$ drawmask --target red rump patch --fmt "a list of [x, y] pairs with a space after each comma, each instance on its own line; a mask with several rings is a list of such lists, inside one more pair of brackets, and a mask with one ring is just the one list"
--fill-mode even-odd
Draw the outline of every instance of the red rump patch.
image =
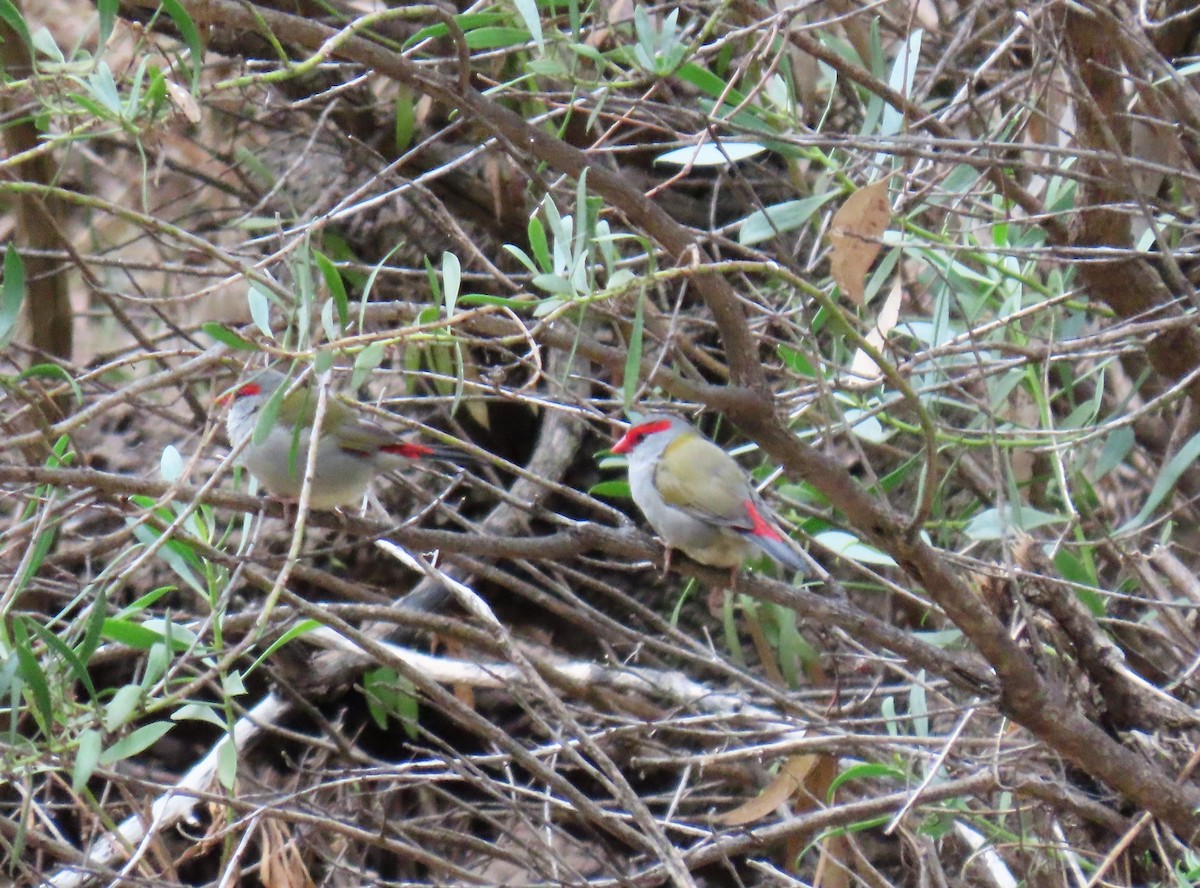
[[743, 504], [752, 523], [752, 535], [762, 537], [773, 540], [782, 540], [781, 534], [772, 527], [761, 514], [755, 506], [752, 500], [746, 499]]
[[410, 459], [417, 459], [433, 454], [433, 448], [423, 445], [405, 442], [391, 445], [387, 445], [381, 448], [382, 452], [398, 455]]

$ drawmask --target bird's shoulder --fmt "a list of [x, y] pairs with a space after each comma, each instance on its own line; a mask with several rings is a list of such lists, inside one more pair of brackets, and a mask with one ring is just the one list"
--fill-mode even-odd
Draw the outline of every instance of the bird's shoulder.
[[698, 435], [682, 435], [665, 447], [655, 472], [655, 485], [665, 502], [704, 519], [715, 519], [725, 523], [735, 523], [746, 520], [745, 500], [753, 497], [745, 475], [735, 460], [717, 445]]

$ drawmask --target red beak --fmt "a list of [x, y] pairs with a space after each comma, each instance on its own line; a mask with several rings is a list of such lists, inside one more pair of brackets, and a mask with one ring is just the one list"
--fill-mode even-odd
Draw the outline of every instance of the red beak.
[[637, 438], [633, 433], [632, 427], [610, 448], [610, 452], [614, 454], [625, 454], [631, 451], [637, 442]]

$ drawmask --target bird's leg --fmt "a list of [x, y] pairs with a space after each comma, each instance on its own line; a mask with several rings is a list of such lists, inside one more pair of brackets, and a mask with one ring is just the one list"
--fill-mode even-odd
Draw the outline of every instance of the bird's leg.
[[289, 525], [294, 524], [295, 517], [298, 517], [298, 507], [299, 503], [298, 498], [279, 496], [272, 494], [268, 494], [265, 498], [269, 501], [277, 503], [282, 507], [282, 520]]
[[722, 587], [713, 585], [710, 589], [705, 602], [709, 613], [712, 618], [719, 621], [722, 619], [724, 608], [724, 602], [726, 590]]
[[673, 550], [668, 544], [665, 548], [665, 554], [662, 572], [662, 579], [666, 579], [670, 572], [672, 561]]

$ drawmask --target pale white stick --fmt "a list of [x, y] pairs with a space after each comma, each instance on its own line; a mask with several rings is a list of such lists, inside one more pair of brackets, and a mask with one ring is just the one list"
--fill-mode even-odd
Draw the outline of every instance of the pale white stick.
[[166, 793], [153, 803], [149, 820], [136, 813], [123, 821], [114, 832], [101, 837], [92, 846], [83, 864], [67, 868], [44, 882], [54, 888], [78, 888], [94, 877], [93, 868], [104, 868], [125, 857], [130, 847], [138, 846], [121, 873], [128, 873], [143, 855], [156, 834], [182, 820], [195, 808], [199, 801], [195, 794], [208, 788], [213, 780], [221, 752], [231, 741], [241, 751], [268, 725], [280, 718], [289, 708], [289, 704], [271, 693], [236, 723], [232, 735], [226, 735], [212, 747], [208, 754], [186, 774]]

